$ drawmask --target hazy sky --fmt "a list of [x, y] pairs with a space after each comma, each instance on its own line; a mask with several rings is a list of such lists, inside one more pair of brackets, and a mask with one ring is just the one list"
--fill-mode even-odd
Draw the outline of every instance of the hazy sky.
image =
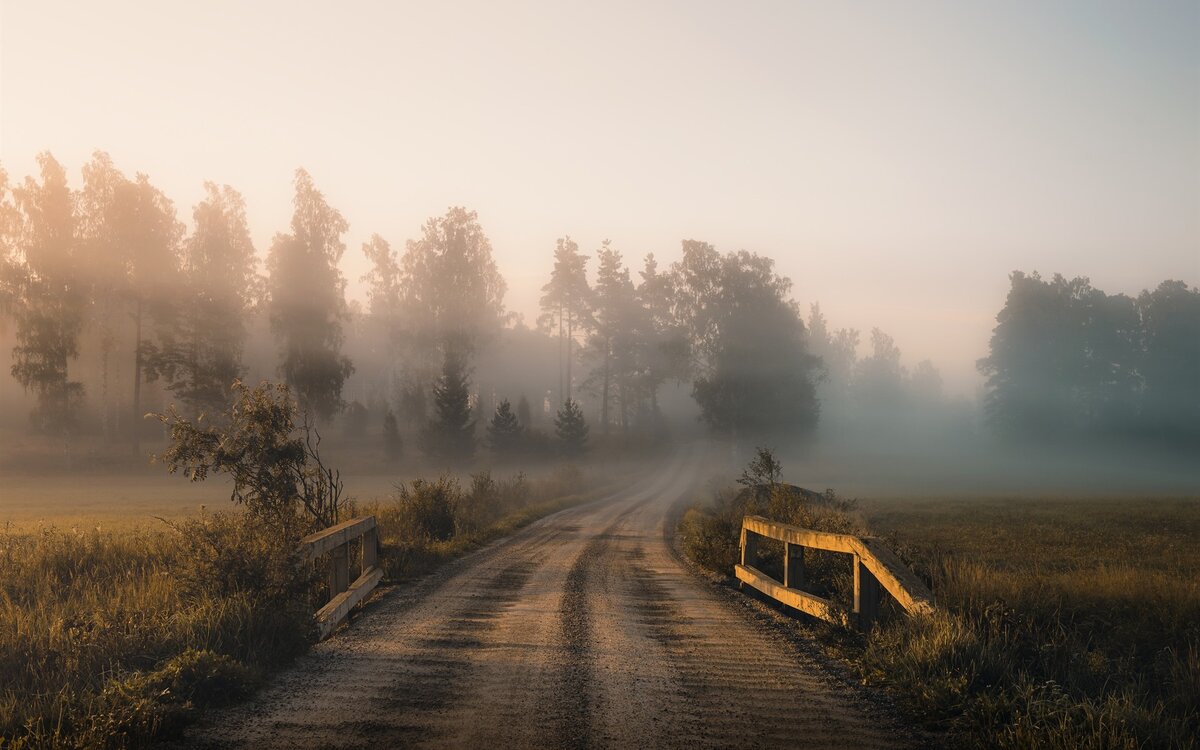
[[401, 248], [426, 218], [458, 203], [477, 210], [510, 287], [508, 303], [532, 324], [556, 237], [569, 233], [589, 252], [609, 237], [635, 266], [646, 251], [673, 261], [682, 238], [705, 239], [723, 250], [747, 249], [775, 257], [802, 305], [818, 299], [834, 326], [881, 327], [895, 336], [908, 364], [931, 356], [955, 392], [971, 393], [975, 370], [1014, 269], [1089, 276], [1102, 289], [1132, 293], [1170, 276], [1200, 285], [1200, 2], [743, 3], [287, 2], [64, 2], [0, 0], [0, 161], [15, 179], [33, 172], [35, 153], [49, 149], [75, 176], [94, 148], [106, 150], [126, 173], [144, 171], [174, 199], [186, 221], [206, 179], [232, 185], [245, 195], [259, 253], [289, 223], [292, 172], [302, 165], [351, 224], [344, 270], [361, 298], [362, 242], [376, 231]]

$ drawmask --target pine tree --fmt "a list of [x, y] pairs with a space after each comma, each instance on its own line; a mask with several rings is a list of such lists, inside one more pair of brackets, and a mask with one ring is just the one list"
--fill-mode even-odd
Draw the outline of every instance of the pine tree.
[[568, 456], [579, 456], [587, 450], [588, 428], [581, 409], [576, 401], [568, 399], [557, 413], [555, 420], [556, 433], [561, 443], [563, 453]]
[[604, 240], [598, 254], [598, 270], [593, 296], [592, 334], [589, 339], [591, 357], [595, 364], [588, 383], [599, 390], [601, 398], [601, 429], [607, 435], [613, 418], [614, 405], [618, 422], [623, 430], [627, 429], [635, 395], [634, 381], [639, 370], [637, 334], [642, 310], [637, 304], [635, 290], [620, 253], [612, 248], [608, 240]]
[[524, 427], [513, 412], [509, 400], [504, 398], [497, 407], [494, 415], [487, 429], [489, 445], [496, 454], [510, 456], [518, 450], [524, 431]]
[[471, 412], [469, 400], [469, 376], [464, 357], [454, 350], [448, 350], [444, 357], [442, 376], [433, 385], [434, 406], [436, 418], [428, 423], [424, 434], [423, 449], [432, 457], [450, 460], [469, 459], [474, 453], [474, 435], [475, 421], [471, 419]]
[[543, 288], [543, 295], [540, 301], [542, 314], [539, 318], [539, 325], [546, 330], [557, 330], [559, 337], [560, 375], [562, 379], [565, 346], [565, 381], [560, 379], [559, 397], [570, 401], [572, 384], [572, 347], [576, 334], [576, 329], [586, 330], [590, 320], [590, 302], [591, 292], [586, 277], [586, 257], [579, 253], [578, 245], [568, 237], [557, 240], [554, 266], [550, 281]]

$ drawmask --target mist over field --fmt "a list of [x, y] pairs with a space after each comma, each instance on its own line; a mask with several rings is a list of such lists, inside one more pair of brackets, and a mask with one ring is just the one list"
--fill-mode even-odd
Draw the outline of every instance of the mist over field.
[[[882, 327], [854, 330], [828, 318], [820, 302], [802, 302], [772, 257], [685, 238], [678, 247], [634, 256], [607, 239], [589, 251], [566, 235], [537, 255], [545, 271], [535, 326], [528, 325], [509, 307], [506, 277], [478, 214], [458, 206], [430, 218], [405, 239], [373, 235], [358, 247], [348, 245], [349, 224], [305, 169], [295, 171], [293, 219], [262, 250], [253, 246], [245, 200], [233, 187], [210, 184], [188, 220], [146, 174], [126, 175], [104, 151], [92, 155], [76, 185], [68, 169], [45, 151], [37, 174], [2, 182], [3, 348], [11, 354], [10, 376], [0, 388], [5, 471], [13, 475], [141, 472], [166, 439], [166, 413], [217, 420], [232, 402], [234, 382], [281, 381], [347, 474], [380, 477], [414, 470], [639, 456], [677, 441], [706, 437], [728, 445], [731, 467], [762, 445], [784, 454], [806, 484], [866, 495], [1191, 492], [1200, 476], [1194, 458], [1200, 442], [1200, 290], [1172, 278], [1137, 294], [1107, 293], [1080, 279], [1014, 272], [978, 370], [985, 379], [972, 397], [950, 393], [935, 362], [907, 355]], [[347, 297], [346, 258], [365, 258], [364, 300]]]

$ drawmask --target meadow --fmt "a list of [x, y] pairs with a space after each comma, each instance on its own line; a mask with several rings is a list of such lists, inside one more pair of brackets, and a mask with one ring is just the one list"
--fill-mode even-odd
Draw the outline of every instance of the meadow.
[[869, 636], [860, 657], [864, 677], [895, 689], [916, 719], [996, 747], [1100, 748], [1197, 747], [1200, 724], [1200, 499], [1132, 497], [1095, 499], [1026, 497], [961, 500], [889, 500], [859, 505], [872, 530], [893, 540], [918, 572], [929, 580], [946, 613], [927, 622], [897, 618]]
[[[894, 612], [866, 637], [805, 618], [801, 627], [857, 672], [863, 681], [887, 689], [910, 720], [935, 731], [949, 747], [1056, 748], [1195, 748], [1200, 729], [1200, 498], [1138, 498], [1023, 497], [865, 500], [843, 506], [842, 529], [860, 528], [885, 538], [931, 587], [942, 610], [935, 617], [912, 619]], [[699, 562], [717, 570], [737, 551], [732, 520], [741, 511], [728, 493], [715, 501], [706, 498], [684, 517], [680, 529], [683, 548]]]
[[[311, 645], [313, 601], [320, 591], [319, 570], [297, 565], [284, 535], [263, 533], [231, 507], [223, 481], [195, 484], [145, 475], [106, 484], [103, 477], [54, 479], [39, 490], [54, 502], [5, 505], [9, 520], [0, 533], [0, 748], [143, 747], [175, 735], [203, 709], [243, 699], [269, 675]], [[447, 476], [380, 491], [349, 506], [346, 514], [377, 514], [385, 580], [394, 583], [415, 577], [549, 513], [597, 497], [611, 487], [568, 466], [529, 478], [520, 473], [494, 479], [486, 471], [463, 479]], [[68, 483], [90, 502], [73, 505], [71, 490], [58, 494]], [[22, 485], [6, 485], [4, 493], [19, 493]]]

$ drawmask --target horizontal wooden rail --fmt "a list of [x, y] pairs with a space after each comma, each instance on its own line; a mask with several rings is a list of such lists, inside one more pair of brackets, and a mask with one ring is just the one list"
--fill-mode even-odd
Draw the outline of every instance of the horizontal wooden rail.
[[376, 521], [374, 516], [367, 516], [349, 520], [315, 533], [309, 535], [300, 540], [299, 547], [303, 558], [306, 562], [314, 560], [318, 556], [345, 544], [352, 539], [361, 536], [367, 531], [376, 527]]
[[[920, 615], [933, 613], [935, 609], [932, 594], [920, 579], [889, 549], [876, 539], [813, 530], [769, 520], [760, 516], [746, 516], [743, 520], [741, 535], [741, 564], [735, 565], [735, 574], [740, 581], [782, 603], [816, 617], [840, 624], [854, 623], [863, 629], [869, 629], [877, 619], [881, 591], [887, 591], [908, 614]], [[806, 581], [803, 552], [807, 548], [853, 555], [854, 611], [850, 612], [825, 599], [803, 590]], [[757, 569], [758, 559], [757, 548], [759, 538], [775, 539], [785, 544], [784, 581], [779, 582]]]
[[[305, 537], [300, 542], [298, 550], [302, 563], [310, 563], [325, 554], [328, 558], [327, 576], [330, 600], [315, 613], [319, 639], [325, 640], [348, 615], [351, 609], [363, 600], [376, 587], [383, 577], [382, 570], [377, 566], [378, 546], [376, 519], [373, 515], [349, 520]], [[354, 582], [349, 582], [349, 546], [355, 539], [361, 539], [361, 554], [360, 575]]]

